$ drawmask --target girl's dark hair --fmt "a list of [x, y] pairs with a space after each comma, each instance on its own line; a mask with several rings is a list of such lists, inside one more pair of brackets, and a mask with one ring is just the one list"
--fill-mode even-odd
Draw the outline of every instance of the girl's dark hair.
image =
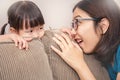
[[119, 8], [114, 1], [115, 0], [83, 0], [81, 1], [77, 4], [75, 6], [73, 10], [73, 13], [75, 9], [78, 8], [83, 10], [88, 13], [91, 17], [96, 18], [107, 18], [109, 21], [109, 28], [105, 34], [103, 34], [101, 39], [95, 50], [95, 51], [97, 54], [96, 53], [96, 58], [101, 61], [102, 61], [102, 63], [106, 64], [106, 63], [108, 64], [112, 62], [117, 49], [119, 44], [120, 44], [120, 12]]
[[[34, 27], [39, 25], [43, 25], [45, 23], [41, 12], [37, 5], [35, 4], [31, 1], [18, 1], [17, 3], [16, 1], [13, 5], [12, 4], [8, 10], [8, 23], [10, 26], [11, 27], [12, 27], [19, 32], [20, 29], [23, 29], [23, 26], [25, 26], [26, 30], [28, 27]], [[5, 28], [7, 24], [5, 24], [2, 28], [1, 30], [1, 34], [4, 34]], [[26, 24], [24, 25], [22, 24]]]

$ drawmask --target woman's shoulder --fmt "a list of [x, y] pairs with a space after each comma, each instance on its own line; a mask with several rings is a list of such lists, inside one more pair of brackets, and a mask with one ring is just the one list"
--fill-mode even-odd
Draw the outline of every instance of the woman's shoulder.
[[115, 58], [114, 61], [115, 59], [114, 64], [114, 68], [115, 72], [118, 72], [116, 73], [120, 72], [120, 59], [119, 61], [120, 57], [120, 44], [117, 49], [116, 56], [115, 54]]
[[120, 57], [120, 44], [117, 49], [116, 55], [116, 59], [118, 59], [119, 61]]

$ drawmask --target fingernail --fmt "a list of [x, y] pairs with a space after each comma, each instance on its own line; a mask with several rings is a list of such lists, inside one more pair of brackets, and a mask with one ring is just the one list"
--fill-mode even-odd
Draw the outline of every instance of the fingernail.
[[59, 34], [55, 34], [53, 35], [57, 37], [58, 35]]

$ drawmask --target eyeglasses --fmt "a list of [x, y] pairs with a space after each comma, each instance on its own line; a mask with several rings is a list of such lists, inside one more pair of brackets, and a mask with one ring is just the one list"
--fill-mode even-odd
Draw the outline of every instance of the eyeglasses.
[[100, 18], [76, 18], [78, 19], [74, 19], [72, 22], [72, 28], [74, 28], [76, 30], [78, 27], [81, 21], [88, 20], [96, 21], [100, 21], [102, 19]]

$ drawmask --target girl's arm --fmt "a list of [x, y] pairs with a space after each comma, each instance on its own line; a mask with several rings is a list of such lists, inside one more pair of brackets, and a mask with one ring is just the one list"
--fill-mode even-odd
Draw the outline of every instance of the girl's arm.
[[28, 49], [28, 45], [27, 41], [23, 39], [23, 38], [16, 34], [6, 34], [4, 35], [0, 35], [0, 42], [2, 42], [10, 39], [14, 41], [15, 42], [15, 46], [18, 46], [20, 50], [21, 49], [26, 49], [27, 50]]
[[65, 60], [78, 74], [81, 80], [97, 80], [95, 78], [89, 69], [85, 61], [84, 62], [83, 52], [81, 48], [77, 45], [78, 44], [70, 40], [68, 36], [63, 33], [63, 34], [60, 35], [62, 36], [55, 34], [55, 37], [53, 39], [59, 46], [61, 49], [61, 50], [58, 49], [53, 46], [50, 47], [57, 53], [57, 54], [61, 56], [61, 59], [62, 57], [64, 61]]

